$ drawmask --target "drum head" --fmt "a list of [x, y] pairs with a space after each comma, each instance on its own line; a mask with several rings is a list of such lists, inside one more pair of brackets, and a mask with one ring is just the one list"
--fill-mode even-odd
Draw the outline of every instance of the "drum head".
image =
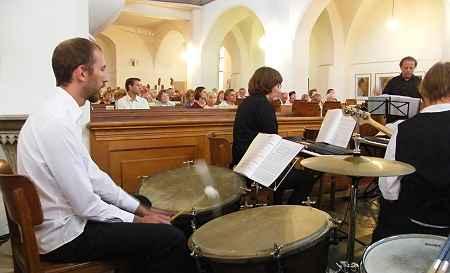
[[361, 269], [366, 273], [383, 273], [387, 272], [394, 273], [425, 273], [438, 255], [443, 245], [445, 244], [446, 238], [432, 235], [412, 234], [406, 234], [387, 238], [375, 243], [366, 250], [363, 256]]
[[244, 210], [226, 215], [215, 219], [209, 222], [194, 232], [189, 241], [190, 248], [192, 249], [194, 245], [199, 248], [201, 256], [219, 260], [236, 260], [254, 258], [270, 257], [274, 249], [274, 244], [282, 246], [280, 254], [284, 254], [292, 250], [312, 245], [328, 231], [330, 226], [330, 216], [326, 213], [311, 207], [283, 205], [277, 206], [262, 207]]
[[[138, 193], [150, 199], [154, 207], [174, 211], [189, 211], [194, 207], [198, 213], [205, 211], [220, 208], [224, 205], [240, 199], [244, 179], [229, 169], [212, 166], [207, 166], [206, 170], [200, 171], [193, 166], [170, 170], [145, 179]], [[218, 194], [217, 198], [208, 198], [205, 193], [205, 186], [212, 186], [217, 190]]]

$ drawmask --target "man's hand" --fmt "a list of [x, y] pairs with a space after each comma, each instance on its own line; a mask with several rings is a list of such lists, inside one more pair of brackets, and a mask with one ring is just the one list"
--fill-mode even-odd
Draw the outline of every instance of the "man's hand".
[[135, 216], [134, 221], [135, 223], [139, 223], [158, 224], [170, 224], [170, 216], [166, 215], [156, 212], [150, 211], [143, 216]]
[[142, 205], [139, 205], [135, 212], [136, 217], [135, 215], [134, 222], [137, 223], [157, 223], [170, 224], [170, 218], [176, 213], [174, 212], [168, 211], [160, 209], [152, 208], [147, 207]]

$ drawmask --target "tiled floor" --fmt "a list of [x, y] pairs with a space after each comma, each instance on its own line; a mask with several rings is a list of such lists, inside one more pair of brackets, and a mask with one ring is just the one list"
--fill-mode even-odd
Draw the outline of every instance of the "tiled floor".
[[[376, 222], [375, 222], [378, 211], [378, 205], [376, 200], [372, 199], [366, 199], [360, 198], [358, 203], [357, 231], [356, 229], [357, 238], [366, 244], [370, 244], [372, 232]], [[345, 259], [346, 249], [346, 241], [345, 239], [337, 245], [331, 245], [329, 251], [329, 258], [330, 272], [334, 272], [336, 262]], [[11, 253], [9, 241], [0, 246], [0, 273], [8, 273], [13, 272], [12, 268]], [[345, 213], [348, 202], [343, 198], [338, 198], [336, 202], [336, 212], [330, 211], [326, 209], [332, 217], [336, 217], [342, 219]], [[355, 261], [359, 262], [365, 247], [358, 243], [356, 243], [355, 250]], [[323, 207], [328, 206], [328, 201], [324, 199]], [[342, 230], [346, 230], [347, 226], [344, 222], [342, 226]]]

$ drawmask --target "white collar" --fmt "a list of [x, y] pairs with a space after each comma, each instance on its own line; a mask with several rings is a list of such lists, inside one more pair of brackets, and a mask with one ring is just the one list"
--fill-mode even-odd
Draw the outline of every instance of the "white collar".
[[450, 103], [444, 103], [440, 104], [435, 104], [428, 106], [423, 109], [422, 109], [421, 113], [430, 113], [437, 112], [450, 111]]
[[81, 108], [73, 97], [64, 89], [60, 87], [58, 87], [56, 91], [57, 97], [62, 101], [61, 105], [64, 105], [66, 109], [74, 120], [75, 121], [79, 121], [82, 115], [82, 111]]

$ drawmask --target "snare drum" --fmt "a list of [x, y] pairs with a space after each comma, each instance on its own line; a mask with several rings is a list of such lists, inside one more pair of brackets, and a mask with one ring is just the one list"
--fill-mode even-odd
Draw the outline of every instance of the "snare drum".
[[[182, 168], [170, 170], [144, 179], [138, 194], [145, 196], [151, 200], [153, 207], [176, 212], [183, 212], [180, 216], [173, 220], [173, 224], [183, 230], [188, 238], [192, 233], [192, 222], [198, 227], [212, 219], [239, 209], [242, 189], [244, 183], [244, 179], [229, 169], [207, 165], [205, 173], [199, 173], [195, 166], [190, 166]], [[207, 198], [204, 191], [206, 186], [212, 186], [218, 191], [218, 198]]]
[[197, 260], [207, 272], [222, 273], [268, 273], [279, 272], [290, 273], [294, 272], [313, 273], [326, 272], [328, 256], [328, 244], [329, 232], [331, 227], [330, 216], [324, 212], [311, 207], [281, 205], [279, 206], [259, 207], [232, 213], [212, 220], [194, 232], [189, 241], [189, 246]]
[[440, 236], [420, 234], [405, 234], [386, 238], [375, 243], [368, 247], [364, 253], [361, 263], [361, 272], [364, 273], [421, 273], [425, 273], [439, 254], [442, 247], [446, 243], [446, 238]]

